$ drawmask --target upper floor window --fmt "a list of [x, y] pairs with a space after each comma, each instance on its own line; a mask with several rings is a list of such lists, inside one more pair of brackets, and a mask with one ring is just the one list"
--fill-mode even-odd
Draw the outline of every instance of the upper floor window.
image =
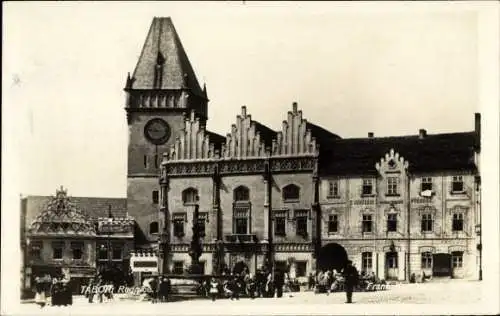
[[149, 156], [145, 155], [143, 157], [143, 164], [145, 169], [149, 168], [148, 167], [148, 157]]
[[244, 186], [240, 186], [236, 188], [233, 193], [234, 197], [233, 197], [235, 202], [248, 201], [250, 200], [249, 191], [250, 190], [246, 187]]
[[455, 213], [454, 215], [453, 213], [452, 226], [452, 230], [455, 231], [463, 231], [464, 223], [464, 214], [462, 213]]
[[182, 261], [174, 261], [173, 264], [173, 274], [177, 274], [177, 275], [185, 273], [184, 272], [184, 262]]
[[185, 218], [186, 220], [185, 214], [174, 214], [173, 219], [173, 232], [174, 236], [181, 238], [185, 235], [184, 229], [185, 223]]
[[30, 257], [34, 259], [40, 259], [41, 257], [41, 252], [43, 247], [43, 243], [40, 241], [31, 241], [30, 248]]
[[390, 232], [396, 232], [397, 230], [397, 214], [393, 213], [391, 213], [387, 215], [387, 231]]
[[152, 234], [157, 234], [159, 231], [159, 225], [157, 221], [156, 221], [149, 223], [149, 233]]
[[282, 212], [283, 213], [276, 213], [275, 216], [275, 235], [278, 236], [286, 236], [286, 213]]
[[98, 249], [98, 259], [101, 260], [107, 260], [108, 258], [108, 247], [103, 244], [101, 244]]
[[338, 231], [338, 215], [334, 214], [329, 216], [328, 227], [328, 233], [337, 233]]
[[433, 229], [433, 223], [432, 214], [422, 214], [421, 221], [421, 231], [424, 232], [431, 232]]
[[250, 219], [249, 216], [249, 209], [246, 207], [235, 207], [233, 210], [233, 233], [236, 234], [249, 234], [250, 229], [249, 228]]
[[117, 245], [115, 246], [113, 246], [112, 253], [112, 259], [115, 260], [121, 260], [122, 258], [122, 247]]
[[152, 193], [152, 198], [153, 204], [158, 204], [159, 202], [159, 191], [157, 190], [153, 190]]
[[72, 256], [73, 259], [76, 260], [81, 260], [83, 257], [83, 249], [84, 247], [83, 242], [71, 242]]
[[52, 245], [53, 253], [53, 259], [62, 259], [63, 257], [63, 243], [54, 242]]
[[198, 221], [198, 225], [200, 236], [201, 238], [205, 237], [206, 233], [206, 223], [208, 218], [208, 214], [206, 213], [199, 213]]
[[463, 176], [453, 176], [452, 181], [452, 192], [463, 192], [464, 190]]
[[373, 192], [373, 183], [371, 179], [365, 179], [363, 180], [362, 191], [362, 195], [371, 195]]
[[308, 221], [307, 223], [308, 219], [307, 211], [297, 211], [295, 212], [296, 230], [296, 234], [303, 237], [307, 236], [308, 232], [308, 226], [307, 228]]
[[364, 233], [368, 233], [372, 232], [372, 215], [368, 214], [367, 215], [363, 215], [362, 226], [362, 232]]
[[332, 180], [328, 182], [328, 197], [335, 197], [339, 196], [339, 184], [338, 180]]
[[428, 177], [425, 177], [421, 179], [421, 191], [432, 191], [432, 178]]
[[184, 205], [185, 204], [193, 204], [197, 203], [198, 199], [198, 192], [196, 189], [192, 188], [188, 188], [182, 192], [182, 197]]
[[283, 189], [283, 200], [287, 201], [288, 200], [299, 200], [300, 198], [300, 188], [297, 186], [293, 184], [292, 184], [285, 186]]
[[388, 177], [387, 180], [387, 195], [397, 195], [398, 193], [398, 178], [396, 177]]

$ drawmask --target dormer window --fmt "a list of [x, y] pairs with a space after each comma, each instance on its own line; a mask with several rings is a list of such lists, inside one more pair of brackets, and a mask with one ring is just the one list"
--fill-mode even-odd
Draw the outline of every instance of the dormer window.
[[335, 197], [339, 196], [339, 185], [338, 180], [332, 180], [328, 182], [328, 197]]
[[362, 191], [362, 195], [371, 195], [373, 192], [373, 184], [371, 179], [365, 179], [363, 180]]
[[398, 195], [398, 178], [396, 177], [388, 177], [387, 180], [387, 195], [392, 196]]
[[389, 159], [388, 165], [390, 169], [394, 169], [396, 166], [396, 164], [394, 160], [392, 158], [390, 161]]
[[464, 186], [463, 177], [461, 176], [453, 176], [452, 181], [452, 193], [460, 193], [464, 191]]

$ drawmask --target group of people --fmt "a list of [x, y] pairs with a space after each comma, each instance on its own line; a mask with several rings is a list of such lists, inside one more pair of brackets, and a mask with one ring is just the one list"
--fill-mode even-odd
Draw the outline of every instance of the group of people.
[[109, 301], [113, 299], [113, 291], [110, 290], [106, 291], [97, 291], [97, 292], [90, 290], [94, 287], [97, 288], [101, 287], [106, 286], [111, 289], [113, 289], [117, 286], [111, 282], [104, 279], [102, 275], [98, 274], [93, 278], [90, 279], [88, 285], [89, 291], [84, 293], [87, 298], [89, 303], [94, 303], [94, 296], [97, 296], [97, 302], [102, 303], [105, 299]]
[[161, 277], [155, 276], [151, 280], [147, 281], [150, 291], [149, 295], [151, 296], [151, 300], [153, 304], [160, 302], [166, 302], [169, 300], [169, 296], [171, 292], [171, 282], [169, 278], [165, 277]]
[[[363, 274], [360, 279], [360, 277], [357, 270], [350, 260], [349, 260], [344, 268], [339, 271], [335, 269], [331, 270], [317, 272], [315, 278], [311, 272], [308, 278], [308, 286], [309, 290], [315, 289], [318, 292], [326, 292], [328, 294], [335, 291], [346, 290], [346, 303], [352, 303], [352, 293], [361, 279], [367, 280]], [[372, 277], [375, 277], [374, 273]]]
[[63, 306], [72, 305], [73, 301], [72, 297], [72, 293], [69, 282], [69, 279], [63, 276], [53, 277], [53, 278], [49, 275], [42, 276], [44, 277], [37, 276], [34, 281], [35, 293], [35, 303], [39, 305], [42, 309], [47, 303], [47, 296], [50, 296], [50, 304], [53, 306]]

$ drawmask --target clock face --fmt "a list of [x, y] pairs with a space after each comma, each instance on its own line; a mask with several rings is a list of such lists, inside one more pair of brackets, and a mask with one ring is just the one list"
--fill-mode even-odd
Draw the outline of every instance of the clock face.
[[167, 122], [161, 119], [157, 118], [151, 120], [146, 124], [144, 132], [147, 139], [154, 144], [159, 145], [163, 144], [167, 142], [170, 136], [170, 128]]

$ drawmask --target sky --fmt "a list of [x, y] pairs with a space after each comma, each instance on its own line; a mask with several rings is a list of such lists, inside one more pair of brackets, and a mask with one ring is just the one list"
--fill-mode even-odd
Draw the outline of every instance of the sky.
[[127, 73], [133, 71], [153, 17], [170, 15], [201, 85], [206, 82], [210, 100], [208, 129], [224, 135], [228, 132], [243, 104], [254, 119], [278, 131], [293, 103], [297, 101], [306, 119], [343, 137], [365, 137], [369, 131], [378, 136], [417, 134], [421, 127], [432, 133], [469, 131], [474, 129], [474, 113], [481, 111], [478, 98], [478, 17], [473, 10], [410, 10], [406, 9], [378, 10], [370, 6], [353, 6], [340, 3], [248, 3], [226, 1], [214, 3], [187, 3], [53, 2], [9, 3], [4, 17], [4, 87], [8, 90], [2, 106], [10, 118], [6, 126], [19, 171], [19, 195], [50, 195], [62, 184], [74, 196], [126, 197], [127, 131], [123, 89]]

